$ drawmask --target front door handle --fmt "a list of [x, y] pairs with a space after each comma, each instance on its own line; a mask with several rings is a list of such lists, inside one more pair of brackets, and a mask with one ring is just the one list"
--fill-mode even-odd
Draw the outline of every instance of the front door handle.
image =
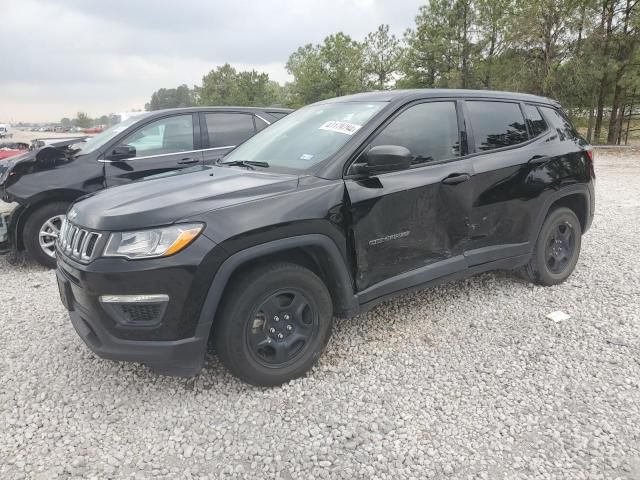
[[461, 183], [468, 181], [471, 177], [469, 174], [453, 174], [441, 180], [443, 184], [453, 185]]
[[187, 165], [192, 164], [199, 163], [199, 160], [192, 158], [186, 158], [179, 160], [177, 163], [180, 165]]
[[551, 157], [547, 156], [535, 156], [529, 160], [528, 163], [530, 165], [537, 166], [545, 164], [551, 160]]

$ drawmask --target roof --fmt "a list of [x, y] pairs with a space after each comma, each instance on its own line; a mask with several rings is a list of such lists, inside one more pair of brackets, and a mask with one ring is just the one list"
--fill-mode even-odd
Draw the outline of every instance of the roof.
[[151, 112], [144, 112], [152, 115], [168, 113], [189, 113], [203, 111], [209, 112], [214, 111], [230, 111], [250, 113], [272, 112], [279, 113], [289, 113], [293, 111], [291, 109], [275, 107], [249, 107], [227, 106], [200, 106], [198, 107], [194, 107], [174, 108], [150, 111]]
[[483, 90], [451, 89], [437, 89], [411, 89], [399, 90], [377, 91], [361, 93], [339, 97], [323, 101], [318, 103], [331, 102], [370, 102], [377, 101], [388, 102], [406, 100], [417, 98], [429, 98], [446, 97], [451, 98], [462, 97], [493, 98], [542, 103], [553, 104], [559, 104], [556, 100], [531, 94], [501, 91]]

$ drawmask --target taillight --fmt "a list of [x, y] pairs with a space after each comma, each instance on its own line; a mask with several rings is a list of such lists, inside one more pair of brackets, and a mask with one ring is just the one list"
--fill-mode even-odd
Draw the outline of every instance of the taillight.
[[589, 158], [589, 159], [592, 163], [594, 159], [594, 156], [593, 149], [588, 149], [584, 151], [586, 152], [586, 153]]

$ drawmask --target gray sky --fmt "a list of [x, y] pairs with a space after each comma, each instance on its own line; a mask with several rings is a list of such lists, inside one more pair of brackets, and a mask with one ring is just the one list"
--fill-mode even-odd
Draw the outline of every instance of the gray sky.
[[227, 62], [240, 69], [255, 69], [269, 73], [271, 78], [282, 83], [290, 79], [284, 66], [290, 54], [303, 44], [321, 42], [328, 34], [343, 31], [360, 41], [381, 23], [388, 23], [399, 37], [412, 24], [424, 0], [231, 0], [88, 0], [0, 0], [0, 121], [57, 121], [64, 116], [73, 117], [80, 109], [93, 116], [141, 108], [157, 88], [200, 84], [203, 75], [212, 69]]

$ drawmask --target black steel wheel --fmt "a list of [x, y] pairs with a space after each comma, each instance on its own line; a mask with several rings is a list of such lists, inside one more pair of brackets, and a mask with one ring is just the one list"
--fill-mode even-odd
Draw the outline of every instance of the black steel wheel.
[[564, 271], [574, 255], [576, 243], [575, 236], [574, 224], [566, 220], [556, 223], [550, 231], [546, 240], [545, 253], [545, 260], [547, 267], [552, 274], [560, 274]]
[[547, 286], [556, 285], [563, 282], [571, 275], [578, 261], [581, 244], [581, 225], [574, 212], [570, 208], [562, 207], [551, 211], [542, 225], [533, 254], [529, 262], [523, 269], [524, 277], [536, 284]]
[[216, 351], [221, 361], [234, 375], [253, 385], [266, 386], [278, 385], [305, 374], [317, 361], [330, 337], [333, 313], [331, 298], [326, 286], [318, 276], [307, 268], [292, 263], [275, 263], [243, 271], [236, 276], [225, 290], [223, 301], [215, 320], [213, 338]]
[[269, 296], [256, 310], [252, 320], [247, 324], [246, 337], [250, 351], [257, 362], [267, 367], [280, 368], [294, 362], [310, 344], [319, 327], [319, 321], [318, 310], [314, 302], [306, 297], [304, 293], [296, 289], [284, 289]]

